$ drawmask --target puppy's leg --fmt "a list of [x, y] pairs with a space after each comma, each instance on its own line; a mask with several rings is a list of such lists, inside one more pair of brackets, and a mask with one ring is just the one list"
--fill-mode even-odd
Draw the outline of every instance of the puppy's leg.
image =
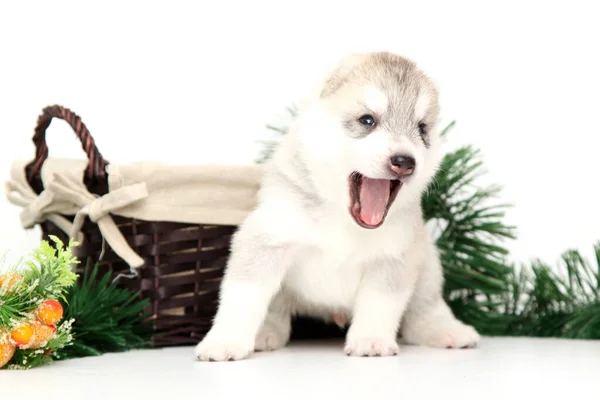
[[403, 341], [412, 344], [444, 348], [464, 348], [475, 347], [481, 338], [474, 328], [463, 323], [454, 316], [450, 308], [445, 302], [442, 296], [443, 273], [436, 247], [430, 242], [429, 247], [424, 264], [417, 282], [414, 294], [409, 304], [402, 322], [401, 331]]
[[352, 321], [347, 334], [345, 349], [346, 354], [354, 356], [387, 356], [396, 355], [399, 350], [397, 339], [398, 326], [413, 289], [416, 278], [416, 270], [395, 264], [391, 261], [385, 261], [370, 266], [365, 272], [356, 297], [353, 309]]
[[289, 340], [291, 332], [291, 303], [292, 299], [285, 292], [283, 288], [275, 297], [271, 303], [266, 317], [255, 340], [255, 351], [268, 351], [277, 349], [285, 346]]
[[220, 291], [220, 304], [211, 329], [201, 342], [196, 346], [196, 355], [199, 360], [205, 361], [212, 360], [217, 361], [244, 359], [253, 351], [257, 334], [264, 320], [270, 302], [279, 289], [284, 276], [293, 258], [294, 250], [293, 246], [277, 245], [270, 244], [267, 238], [252, 225], [246, 225], [239, 230], [233, 240], [232, 250]]

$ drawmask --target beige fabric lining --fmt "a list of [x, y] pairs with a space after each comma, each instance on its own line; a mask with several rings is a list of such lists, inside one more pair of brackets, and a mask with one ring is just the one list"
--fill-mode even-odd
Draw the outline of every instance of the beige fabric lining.
[[[7, 199], [12, 203], [23, 208], [20, 216], [23, 227], [27, 229], [48, 219], [80, 243], [83, 239], [80, 229], [85, 217], [97, 224], [103, 236], [113, 250], [133, 268], [141, 266], [144, 262], [127, 244], [111, 217], [115, 215], [149, 221], [167, 221], [215, 225], [239, 225], [256, 205], [257, 195], [262, 174], [262, 165], [240, 166], [216, 165], [192, 166], [179, 166], [156, 162], [141, 162], [125, 165], [109, 165], [107, 169], [109, 193], [100, 197], [90, 193], [83, 183], [83, 174], [88, 162], [84, 160], [56, 159], [48, 158], [43, 165], [41, 175], [45, 190], [38, 196], [33, 192], [26, 179], [24, 169], [28, 162], [18, 161], [12, 164], [10, 179], [5, 186]], [[70, 223], [63, 215], [75, 215], [74, 223]]]
[[109, 176], [109, 186], [111, 191], [140, 182], [146, 183], [150, 195], [138, 203], [120, 209], [118, 215], [145, 220], [151, 220], [210, 224], [239, 225], [256, 205], [256, 196], [262, 173], [262, 166], [172, 166], [156, 162], [140, 162], [127, 165], [109, 165], [107, 169]]

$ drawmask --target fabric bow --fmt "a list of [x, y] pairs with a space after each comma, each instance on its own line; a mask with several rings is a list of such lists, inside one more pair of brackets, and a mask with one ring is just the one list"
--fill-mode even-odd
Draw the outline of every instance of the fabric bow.
[[[127, 206], [148, 196], [147, 188], [145, 183], [139, 183], [117, 189], [102, 196], [96, 196], [87, 191], [86, 188], [71, 181], [60, 174], [54, 173], [50, 181], [38, 197], [32, 189], [14, 181], [7, 184], [7, 198], [14, 204], [22, 206], [21, 221], [24, 227], [29, 228], [42, 221], [47, 220], [51, 221], [72, 238], [81, 243], [83, 239], [81, 229], [86, 217], [97, 224], [102, 235], [114, 252], [126, 262], [130, 267], [135, 268], [142, 266], [144, 261], [128, 244], [110, 215], [114, 211]], [[76, 215], [72, 224], [59, 214], [65, 214]]]
[[[38, 196], [29, 185], [25, 185], [17, 181], [10, 181], [5, 184], [5, 190], [7, 198], [12, 204], [22, 207], [23, 209], [20, 215], [20, 219], [22, 226], [26, 229], [32, 228], [39, 222], [46, 220], [50, 221], [66, 233], [70, 234], [73, 224], [66, 218], [59, 213], [74, 214], [78, 211], [69, 204], [60, 204], [56, 202], [54, 194], [48, 191], [44, 191]], [[77, 237], [76, 240], [81, 242], [81, 238]]]

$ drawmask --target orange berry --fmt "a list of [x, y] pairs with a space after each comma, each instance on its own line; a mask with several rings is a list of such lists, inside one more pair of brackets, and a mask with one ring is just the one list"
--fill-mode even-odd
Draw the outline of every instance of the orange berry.
[[40, 321], [48, 325], [56, 324], [62, 318], [63, 314], [63, 307], [58, 301], [54, 300], [46, 300], [38, 307], [37, 312], [37, 316]]
[[9, 292], [13, 289], [16, 284], [23, 280], [22, 276], [14, 272], [10, 273], [5, 273], [1, 275], [0, 276], [0, 288], [5, 288], [7, 292]]
[[0, 368], [1, 368], [8, 363], [14, 354], [15, 352], [15, 347], [12, 343], [7, 340], [2, 341], [2, 339], [0, 339]]
[[11, 339], [21, 348], [28, 346], [32, 340], [34, 333], [32, 326], [28, 323], [24, 323], [17, 328], [11, 332]]
[[51, 339], [52, 339], [57, 329], [54, 325], [47, 325], [42, 323], [36, 320], [32, 325], [34, 333], [34, 338], [30, 344], [29, 348], [35, 349], [40, 347], [47, 343]]

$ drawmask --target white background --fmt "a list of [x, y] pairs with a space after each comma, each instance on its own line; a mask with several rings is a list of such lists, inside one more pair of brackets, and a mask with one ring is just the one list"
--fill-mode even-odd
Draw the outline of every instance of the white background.
[[[537, 256], [553, 264], [562, 251], [575, 246], [591, 256], [591, 245], [600, 238], [600, 210], [597, 192], [599, 167], [597, 159], [600, 131], [597, 115], [600, 109], [600, 34], [599, 13], [593, 1], [505, 1], [495, 3], [479, 1], [261, 1], [108, 1], [96, 2], [2, 2], [0, 6], [0, 142], [0, 179], [5, 182], [13, 159], [31, 159], [35, 151], [30, 141], [37, 117], [45, 105], [63, 104], [81, 115], [105, 157], [115, 163], [151, 159], [180, 163], [252, 163], [257, 151], [254, 142], [269, 134], [264, 124], [276, 122], [286, 106], [297, 100], [324, 70], [348, 52], [386, 49], [412, 58], [440, 84], [443, 122], [458, 120], [447, 144], [449, 150], [460, 144], [472, 144], [482, 150], [489, 175], [483, 183], [503, 184], [503, 200], [515, 204], [506, 221], [518, 226], [519, 239], [508, 244], [514, 260], [525, 261]], [[39, 243], [39, 231], [23, 232], [18, 219], [19, 210], [3, 199], [0, 203], [0, 251], [9, 251], [9, 260], [20, 256]], [[66, 123], [53, 123], [48, 140], [51, 156], [80, 158], [83, 154]]]

